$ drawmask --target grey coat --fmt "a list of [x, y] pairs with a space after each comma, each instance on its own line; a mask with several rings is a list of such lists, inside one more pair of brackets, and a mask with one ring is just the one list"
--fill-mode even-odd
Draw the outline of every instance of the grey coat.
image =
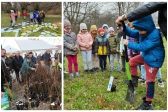
[[79, 46], [77, 45], [77, 41], [76, 34], [73, 32], [69, 33], [71, 34], [64, 34], [64, 55], [76, 55], [78, 52], [78, 50], [74, 50], [75, 46]]

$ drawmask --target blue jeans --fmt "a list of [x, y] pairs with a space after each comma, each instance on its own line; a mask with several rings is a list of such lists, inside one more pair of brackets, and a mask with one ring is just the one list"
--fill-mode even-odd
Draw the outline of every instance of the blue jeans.
[[117, 54], [110, 54], [110, 62], [111, 70], [115, 69], [114, 68], [114, 61], [116, 58], [117, 62], [117, 70], [120, 71], [120, 57], [119, 53], [115, 53]]
[[84, 68], [84, 70], [91, 70], [92, 68], [92, 51], [90, 50], [88, 51], [81, 51], [83, 60]]
[[[141, 65], [141, 78], [146, 80], [146, 72], [144, 66], [145, 65]], [[159, 69], [156, 76], [158, 80], [159, 79], [162, 79], [161, 70], [162, 69]]]

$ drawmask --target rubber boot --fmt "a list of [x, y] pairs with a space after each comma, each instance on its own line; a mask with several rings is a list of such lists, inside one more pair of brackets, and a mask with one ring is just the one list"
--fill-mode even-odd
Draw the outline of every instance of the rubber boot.
[[143, 98], [143, 103], [135, 110], [153, 110], [153, 107], [150, 101], [146, 101], [146, 97]]

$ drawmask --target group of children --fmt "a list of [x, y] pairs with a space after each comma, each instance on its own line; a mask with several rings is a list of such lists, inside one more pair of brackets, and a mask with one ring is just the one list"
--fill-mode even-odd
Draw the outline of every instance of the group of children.
[[19, 19], [21, 15], [25, 21], [26, 20], [29, 14], [31, 24], [32, 23], [41, 24], [41, 22], [44, 22], [45, 14], [45, 13], [42, 9], [42, 11], [35, 10], [31, 12], [28, 14], [27, 10], [23, 10], [23, 11], [21, 14], [20, 11], [12, 10], [11, 9], [10, 18], [11, 26], [14, 27], [16, 23], [18, 17]]
[[[72, 69], [72, 65], [76, 66], [75, 67], [76, 76], [79, 76], [78, 68], [77, 55], [80, 48], [80, 52], [81, 50], [83, 60], [84, 68], [86, 72], [90, 71], [91, 72], [99, 69], [100, 66], [102, 72], [107, 69], [107, 56], [109, 59], [110, 64], [110, 68], [113, 72], [114, 68], [114, 59], [117, 58], [117, 68], [119, 71], [121, 70], [120, 65], [120, 56], [122, 61], [123, 67], [125, 66], [124, 63], [125, 61], [124, 56], [124, 45], [128, 45], [128, 50], [130, 70], [132, 78], [133, 86], [136, 87], [138, 86], [138, 78], [139, 80], [138, 72], [138, 68], [141, 68], [142, 75], [142, 79], [146, 80], [146, 95], [143, 99], [143, 103], [136, 109], [142, 109], [149, 110], [153, 109], [152, 104], [152, 100], [154, 96], [154, 89], [156, 76], [159, 77], [158, 83], [161, 79], [160, 69], [164, 61], [165, 53], [161, 35], [159, 30], [155, 26], [153, 20], [151, 16], [147, 16], [133, 22], [132, 25], [129, 24], [122, 28], [122, 30], [118, 28], [117, 35], [113, 27], [109, 27], [105, 24], [100, 28], [97, 29], [97, 25], [92, 25], [89, 32], [85, 23], [80, 23], [80, 30], [77, 36], [71, 30], [71, 24], [69, 20], [64, 20], [64, 53], [68, 60], [68, 67], [71, 79], [74, 75]], [[123, 31], [127, 35], [127, 39], [123, 39]], [[99, 66], [97, 65], [99, 61]], [[124, 71], [126, 69], [121, 69]], [[119, 24], [122, 25], [122, 23]]]
[[[79, 49], [81, 52], [83, 61], [84, 69], [85, 72], [94, 72], [99, 70], [104, 71], [107, 69], [107, 59], [109, 62], [111, 72], [112, 71], [116, 69], [117, 71], [121, 71], [125, 72], [125, 56], [123, 50], [124, 52], [124, 43], [122, 31], [119, 27], [116, 32], [113, 27], [109, 27], [107, 24], [103, 24], [102, 27], [98, 28], [97, 27], [96, 25], [91, 25], [90, 30], [90, 32], [89, 32], [86, 24], [81, 22], [80, 26], [80, 30], [78, 34], [77, 35], [73, 32], [71, 30], [71, 25], [70, 21], [66, 19], [67, 20], [64, 20], [64, 53], [67, 58], [68, 62], [68, 67], [69, 73], [71, 78], [75, 76], [72, 69], [74, 64], [75, 72], [79, 77], [78, 67], [77, 56]], [[128, 55], [129, 59], [130, 59], [140, 54], [140, 51], [128, 48]], [[140, 81], [144, 83], [146, 79], [145, 75], [144, 65], [140, 65], [138, 68], [140, 69], [141, 73]], [[162, 88], [164, 86], [162, 80], [161, 72], [159, 68], [157, 78], [159, 83]], [[131, 42], [138, 42], [139, 40], [130, 36], [127, 36], [128, 41]], [[133, 29], [133, 25], [130, 23], [126, 24], [131, 28]], [[116, 58], [116, 64], [114, 61]], [[113, 66], [116, 65], [116, 67]]]
[[105, 71], [107, 68], [107, 57], [109, 57], [110, 69], [110, 70], [114, 70], [114, 58], [117, 58], [118, 65], [117, 70], [119, 71], [121, 70], [120, 63], [120, 58], [119, 47], [120, 40], [117, 36], [115, 32], [113, 27], [110, 27], [109, 29], [108, 25], [104, 25], [100, 28], [98, 28], [98, 30], [96, 25], [91, 25], [90, 32], [88, 32], [88, 29], [86, 24], [85, 23], [81, 23], [80, 26], [80, 30], [76, 37], [74, 32], [71, 31], [71, 25], [70, 21], [66, 19], [65, 21], [64, 19], [64, 54], [67, 58], [68, 62], [68, 68], [71, 79], [74, 75], [72, 69], [73, 64], [74, 66], [76, 75], [79, 76], [78, 67], [77, 56], [79, 49], [80, 49], [82, 56], [84, 68], [85, 73], [86, 72], [91, 72], [98, 71], [100, 67], [101, 71]]

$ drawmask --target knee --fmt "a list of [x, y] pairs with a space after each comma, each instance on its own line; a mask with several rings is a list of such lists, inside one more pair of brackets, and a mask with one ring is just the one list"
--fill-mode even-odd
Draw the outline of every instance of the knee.
[[130, 67], [131, 66], [135, 66], [135, 63], [133, 59], [130, 59], [129, 62]]
[[76, 62], [75, 61], [74, 66], [78, 66], [78, 63]]
[[68, 66], [72, 66], [72, 62], [70, 62], [69, 61]]

